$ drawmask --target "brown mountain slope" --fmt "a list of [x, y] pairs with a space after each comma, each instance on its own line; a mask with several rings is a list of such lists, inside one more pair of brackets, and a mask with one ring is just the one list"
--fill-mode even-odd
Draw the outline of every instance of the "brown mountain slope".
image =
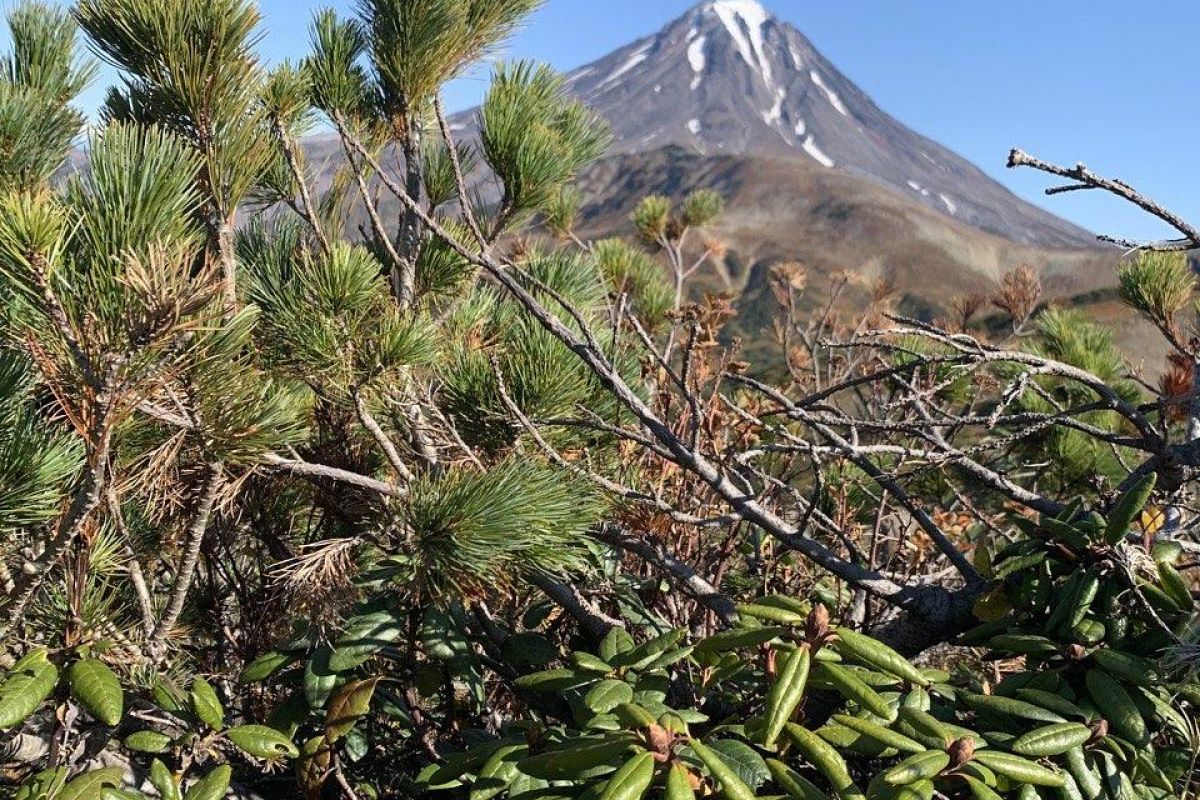
[[[632, 232], [628, 216], [639, 198], [655, 192], [677, 198], [702, 187], [716, 189], [727, 199], [727, 211], [706, 233], [726, 244], [724, 265], [735, 281], [733, 291], [739, 316], [734, 329], [746, 337], [748, 350], [755, 360], [770, 358], [765, 334], [776, 309], [768, 287], [767, 271], [784, 260], [804, 263], [809, 277], [808, 301], [813, 307], [824, 302], [832, 275], [846, 272], [853, 278], [844, 302], [849, 309], [866, 301], [871, 286], [883, 279], [895, 289], [900, 313], [932, 320], [944, 315], [955, 296], [991, 291], [1005, 272], [1022, 263], [1035, 267], [1041, 275], [1047, 301], [1080, 307], [1112, 327], [1121, 345], [1151, 377], [1161, 369], [1162, 345], [1154, 330], [1113, 298], [1114, 272], [1121, 253], [1111, 249], [1038, 247], [1020, 244], [946, 216], [876, 182], [797, 159], [741, 156], [705, 156], [675, 145], [652, 152], [613, 155], [586, 169], [579, 182], [590, 199], [581, 217], [581, 233], [591, 238]], [[725, 290], [716, 270], [697, 276], [695, 292]]]
[[952, 219], [874, 182], [797, 159], [743, 156], [705, 156], [672, 146], [651, 153], [619, 154], [603, 160], [586, 170], [579, 182], [589, 200], [581, 225], [586, 234], [603, 235], [629, 227], [625, 220], [639, 198], [654, 192], [679, 197], [698, 188], [715, 188], [726, 198], [727, 210], [712, 232], [728, 245], [731, 271], [745, 279], [756, 264], [798, 259], [817, 273], [846, 270], [890, 281], [940, 305], [959, 293], [981, 291], [1018, 263], [1029, 263], [1040, 269], [1046, 289], [1056, 296], [1069, 296], [1111, 285], [1116, 252], [1088, 248], [1058, 249], [1023, 245]]

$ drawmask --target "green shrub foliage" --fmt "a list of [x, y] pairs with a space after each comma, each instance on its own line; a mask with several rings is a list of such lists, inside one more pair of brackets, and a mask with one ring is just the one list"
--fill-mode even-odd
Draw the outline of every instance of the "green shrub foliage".
[[[1193, 624], [1198, 606], [1176, 570], [1179, 548], [1162, 544], [1149, 553], [1127, 539], [1154, 482], [1152, 476], [1135, 485], [1107, 518], [1077, 512], [1017, 524], [1012, 542], [1001, 546], [987, 559], [991, 590], [979, 603], [979, 614], [994, 617], [961, 636], [944, 658], [953, 670], [918, 665], [868, 634], [832, 622], [826, 605], [803, 598], [773, 595], [739, 607], [738, 625], [709, 637], [694, 639], [683, 630], [649, 631], [638, 641], [623, 627], [613, 627], [596, 650], [573, 650], [548, 669], [523, 674], [513, 682], [530, 701], [531, 716], [422, 773], [422, 785], [445, 796], [592, 798], [688, 797], [899, 798], [961, 797], [1164, 798], [1176, 796], [1196, 754], [1196, 715], [1200, 710], [1200, 685], [1170, 666], [1172, 648]], [[966, 670], [961, 665], [971, 662], [1005, 667]]]
[[[1194, 280], [1181, 257], [1142, 256], [1120, 270], [1120, 293], [1179, 349], [1157, 401], [1130, 373], [1109, 332], [1075, 312], [1040, 308], [1031, 269], [1004, 282], [1016, 350], [891, 315], [896, 331], [868, 330], [889, 311], [875, 288], [870, 314], [847, 329], [833, 314], [848, 279], [814, 301], [803, 264], [769, 268], [768, 293], [784, 311], [768, 336], [783, 350], [787, 379], [768, 385], [728, 330], [736, 277], [752, 276], [715, 236], [725, 199], [679, 175], [680, 197], [654, 194], [620, 211], [629, 237], [585, 241], [577, 227], [598, 218], [575, 179], [609, 144], [609, 130], [547, 66], [501, 63], [471, 124], [449, 124], [440, 88], [500, 45], [537, 0], [368, 0], [313, 16], [310, 57], [265, 70], [256, 54], [261, 18], [252, 0], [81, 0], [69, 11], [33, 0], [12, 10], [0, 87], [0, 796], [24, 800], [219, 800], [223, 798], [547, 800], [830, 798], [845, 800], [1160, 800], [1196, 797], [1200, 743], [1195, 557], [1183, 546], [1188, 486], [1200, 457], [1186, 403], [1198, 357], [1186, 353]], [[75, 46], [81, 32], [118, 78], [88, 136], [72, 104], [96, 72]], [[300, 140], [320, 121], [334, 134], [311, 145]]]

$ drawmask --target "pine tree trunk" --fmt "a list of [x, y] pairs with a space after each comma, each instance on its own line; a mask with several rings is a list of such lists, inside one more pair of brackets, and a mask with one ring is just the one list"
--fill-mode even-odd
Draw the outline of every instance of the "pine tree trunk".
[[237, 312], [237, 288], [236, 259], [234, 238], [235, 234], [233, 222], [227, 219], [220, 222], [216, 232], [216, 245], [221, 265], [223, 284], [224, 311], [226, 319], [230, 318]]
[[[392, 279], [393, 294], [401, 307], [409, 307], [415, 298], [415, 265], [420, 252], [422, 233], [420, 219], [414, 211], [405, 206], [400, 215], [400, 227], [397, 247], [401, 261], [398, 269], [393, 272]], [[402, 147], [405, 165], [405, 192], [416, 202], [420, 204], [423, 190], [423, 172], [421, 160], [421, 134], [418, 120], [410, 119], [407, 123], [407, 129], [402, 140]]]

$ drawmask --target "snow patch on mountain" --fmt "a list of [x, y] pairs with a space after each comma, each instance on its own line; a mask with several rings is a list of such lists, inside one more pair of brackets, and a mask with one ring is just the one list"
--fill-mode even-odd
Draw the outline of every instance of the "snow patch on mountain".
[[930, 197], [930, 191], [914, 180], [909, 179], [907, 182], [908, 186], [913, 189], [913, 191], [917, 192], [926, 197]]
[[772, 108], [763, 113], [763, 120], [769, 125], [774, 125], [779, 122], [782, 118], [783, 109], [787, 94], [784, 89], [777, 89], [775, 92], [775, 102]]
[[594, 73], [595, 69], [591, 67], [583, 67], [567, 74], [567, 84], [573, 84]]
[[850, 116], [847, 108], [836, 93], [824, 83], [819, 73], [815, 71], [810, 71], [810, 76], [813, 82], [825, 95], [832, 106], [841, 114], [845, 116]]
[[605, 86], [617, 80], [648, 58], [648, 52], [650, 48], [650, 43], [646, 43], [619, 67], [610, 74], [597, 88]]
[[773, 88], [773, 76], [771, 62], [767, 55], [765, 44], [764, 28], [771, 15], [755, 0], [716, 0], [711, 7], [718, 16], [734, 41], [743, 60], [750, 66], [758, 71], [769, 88]]
[[805, 139], [802, 144], [804, 151], [819, 163], [828, 168], [834, 168], [835, 162], [818, 147], [812, 135], [808, 135]]
[[798, 51], [792, 43], [788, 43], [788, 47], [789, 53], [796, 69], [803, 69], [803, 61]]
[[699, 75], [703, 73], [706, 67], [706, 61], [705, 46], [708, 38], [704, 36], [700, 36], [692, 41], [687, 50], [687, 56], [693, 71]]
[[688, 130], [693, 134], [699, 134], [703, 127], [701, 123], [698, 119], [692, 118], [687, 124]]

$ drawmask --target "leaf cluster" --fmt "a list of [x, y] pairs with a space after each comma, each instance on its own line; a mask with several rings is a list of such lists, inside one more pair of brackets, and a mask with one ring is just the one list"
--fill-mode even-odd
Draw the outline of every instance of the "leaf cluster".
[[499, 66], [479, 114], [481, 145], [488, 163], [504, 188], [503, 209], [512, 214], [532, 212], [549, 206], [565, 184], [575, 176], [580, 168], [600, 155], [609, 143], [608, 127], [582, 104], [565, 97], [563, 79], [546, 66], [519, 62]]
[[104, 113], [105, 119], [164, 125], [192, 145], [203, 159], [205, 200], [214, 204], [222, 218], [232, 214], [259, 178], [270, 157], [261, 94], [265, 77], [255, 54], [260, 14], [250, 0], [81, 0], [74, 14], [99, 55], [124, 73], [124, 90], [111, 89]]
[[[991, 551], [985, 566], [994, 588], [979, 608], [991, 620], [965, 635], [959, 646], [981, 648], [989, 661], [1010, 662], [993, 686], [974, 674], [919, 667], [884, 643], [844, 625], [832, 625], [826, 607], [785, 595], [769, 595], [739, 607], [741, 621], [729, 630], [688, 642], [685, 630], [650, 631], [641, 643], [622, 627], [613, 627], [597, 649], [574, 650], [558, 666], [521, 676], [515, 684], [529, 696], [550, 699], [532, 719], [422, 772], [422, 785], [430, 791], [468, 790], [474, 796], [517, 797], [548, 782], [564, 797], [698, 796], [881, 799], [940, 796], [993, 800], [1003, 797], [1175, 797], [1191, 778], [1192, 726], [1200, 685], [1174, 680], [1162, 665], [1173, 636], [1186, 628], [1198, 605], [1174, 572], [1179, 549], [1156, 547], [1154, 575], [1139, 574], [1135, 586], [1119, 576], [1128, 537], [1154, 486], [1153, 476], [1132, 488], [1105, 516], [1084, 512], [1078, 504], [1059, 517], [1017, 521], [1027, 535]], [[681, 692], [677, 683], [696, 673], [704, 677]], [[1140, 606], [1139, 591], [1148, 598], [1153, 610]]]
[[82, 115], [69, 105], [95, 75], [95, 65], [76, 56], [77, 27], [66, 10], [40, 2], [25, 2], [13, 8], [7, 18], [11, 36], [11, 50], [0, 59], [0, 189], [31, 189], [47, 179], [62, 165], [74, 139], [80, 132], [84, 121]]

